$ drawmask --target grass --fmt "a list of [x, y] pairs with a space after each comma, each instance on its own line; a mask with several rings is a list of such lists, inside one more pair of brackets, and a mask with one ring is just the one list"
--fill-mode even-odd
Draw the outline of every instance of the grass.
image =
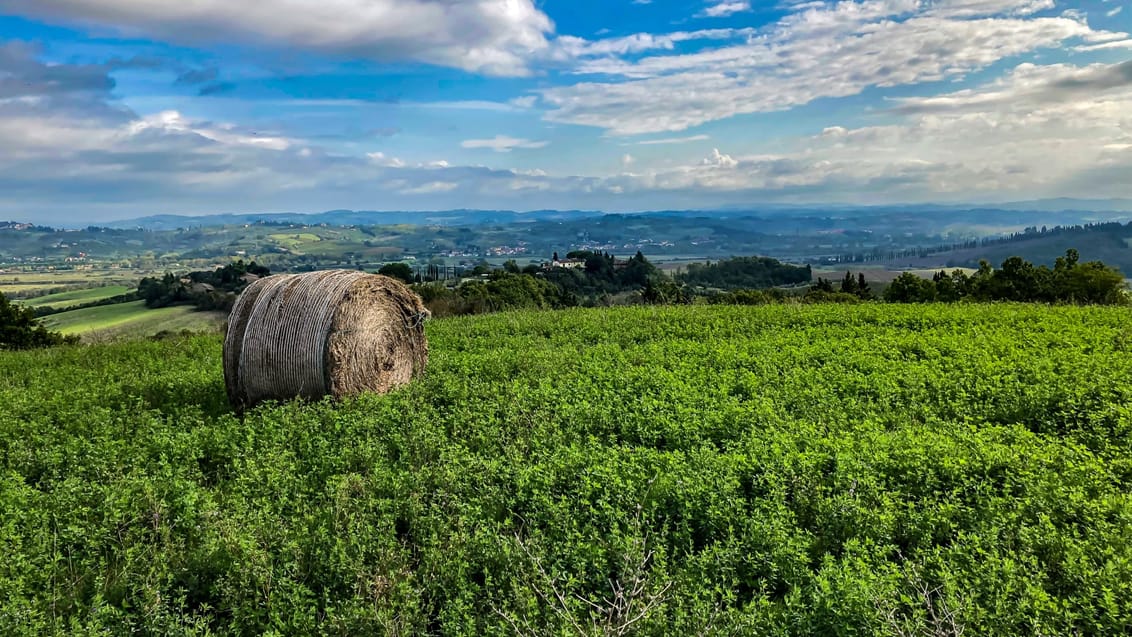
[[279, 233], [269, 235], [267, 237], [279, 245], [289, 249], [294, 249], [302, 247], [308, 244], [321, 242], [323, 239], [318, 235], [311, 233]]
[[109, 285], [100, 287], [56, 293], [30, 299], [20, 302], [25, 306], [35, 308], [45, 307], [55, 309], [70, 307], [123, 295], [131, 291], [131, 287], [118, 285]]
[[428, 327], [432, 359], [426, 376], [389, 396], [263, 405], [239, 418], [227, 408], [218, 335], [0, 354], [0, 634], [203, 634], [668, 635], [1114, 635], [1132, 632], [1132, 332], [1126, 309], [1024, 305], [653, 307], [510, 313], [433, 321]]
[[153, 309], [146, 308], [143, 301], [132, 302], [74, 310], [48, 316], [40, 321], [49, 329], [67, 334], [80, 335], [84, 340], [91, 341], [150, 336], [163, 331], [179, 332], [183, 330], [196, 331], [216, 330], [226, 318], [222, 313], [194, 311], [191, 307], [181, 306]]
[[0, 284], [0, 294], [4, 294], [8, 296], [42, 293], [57, 289], [61, 287], [72, 287], [73, 284], [36, 283], [30, 282], [22, 283], [10, 283]]

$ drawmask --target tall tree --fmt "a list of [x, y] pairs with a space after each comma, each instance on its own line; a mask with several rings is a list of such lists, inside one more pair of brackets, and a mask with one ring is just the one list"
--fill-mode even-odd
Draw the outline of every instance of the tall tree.
[[52, 346], [67, 343], [75, 343], [78, 339], [72, 336], [68, 337], [48, 330], [35, 322], [34, 313], [29, 309], [23, 308], [10, 302], [7, 297], [0, 293], [0, 349], [26, 349]]

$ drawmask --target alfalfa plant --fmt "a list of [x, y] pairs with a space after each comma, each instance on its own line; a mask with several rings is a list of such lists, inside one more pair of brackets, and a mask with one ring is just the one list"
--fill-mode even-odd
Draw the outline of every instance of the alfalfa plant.
[[[541, 606], [557, 619], [559, 627], [567, 627], [580, 637], [622, 637], [634, 634], [667, 601], [672, 582], [664, 577], [656, 566], [657, 556], [643, 513], [643, 506], [638, 503], [634, 517], [629, 521], [627, 544], [620, 553], [616, 575], [607, 579], [608, 589], [597, 598], [569, 590], [566, 574], [552, 574], [539, 556], [539, 550], [530, 539], [517, 532], [511, 540], [518, 551], [523, 570], [520, 583], [537, 597]], [[530, 637], [561, 634], [555, 627], [548, 625], [533, 626], [528, 618], [494, 608], [494, 612], [503, 618], [517, 635]]]

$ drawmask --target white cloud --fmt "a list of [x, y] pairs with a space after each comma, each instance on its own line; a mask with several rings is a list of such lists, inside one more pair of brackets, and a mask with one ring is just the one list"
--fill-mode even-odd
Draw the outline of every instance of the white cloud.
[[133, 121], [127, 128], [128, 133], [135, 136], [151, 131], [198, 135], [206, 139], [228, 145], [241, 145], [276, 150], [287, 150], [294, 144], [293, 140], [278, 135], [258, 133], [254, 131], [242, 130], [231, 124], [213, 124], [206, 122], [196, 122], [186, 118], [177, 111], [165, 111]]
[[[666, 53], [676, 41], [646, 34], [567, 47], [582, 58], [576, 65], [577, 72], [604, 77], [571, 85], [546, 88], [539, 91], [549, 121], [602, 128], [617, 136], [680, 131], [708, 122], [738, 115], [789, 109], [820, 98], [852, 96], [870, 87], [887, 87], [955, 79], [1008, 58], [1076, 40], [1089, 47], [1128, 37], [1094, 29], [1078, 17], [1032, 15], [1050, 6], [1051, 0], [845, 0], [837, 3], [803, 4], [773, 27], [758, 33], [712, 30], [713, 39], [737, 38], [742, 41], [688, 53]], [[623, 59], [623, 54], [655, 49], [661, 53], [637, 59]], [[691, 32], [685, 35], [706, 39], [708, 32]]]
[[[565, 35], [556, 38], [551, 58], [561, 61], [573, 61], [580, 58], [626, 55], [657, 50], [674, 50], [677, 44], [684, 42], [706, 40], [729, 40], [754, 36], [758, 30], [751, 28], [719, 28], [690, 31], [679, 31], [663, 34], [640, 33], [597, 40], [587, 40], [583, 38]], [[585, 72], [584, 66], [579, 71]]]
[[[748, 201], [841, 201], [858, 203], [1058, 196], [1129, 197], [1132, 189], [1132, 64], [1020, 64], [1000, 79], [948, 94], [893, 100], [877, 119], [888, 124], [862, 127], [830, 125], [808, 137], [780, 140], [774, 153], [756, 153], [727, 138], [708, 153], [686, 151], [687, 158], [674, 167], [651, 159], [647, 170], [629, 153], [605, 167], [614, 174], [565, 175], [536, 170], [502, 170], [391, 156], [382, 152], [351, 155], [325, 149], [309, 140], [227, 123], [198, 120], [174, 110], [140, 115], [113, 103], [99, 70], [66, 64], [48, 70], [27, 52], [8, 51], [0, 71], [31, 87], [0, 102], [0, 211], [8, 217], [55, 211], [72, 219], [162, 213], [349, 208], [566, 207], [633, 208], [682, 205], [691, 207]], [[474, 147], [501, 151], [546, 143], [501, 135], [486, 140], [468, 140]], [[641, 141], [674, 144], [708, 139], [703, 134]], [[31, 81], [44, 76], [72, 78], [67, 85]]]
[[368, 159], [373, 163], [379, 166], [390, 167], [405, 167], [405, 161], [395, 157], [388, 157], [382, 152], [367, 153]]
[[698, 162], [648, 176], [636, 187], [713, 192], [759, 193], [763, 197], [788, 197], [801, 192], [811, 199], [860, 201], [965, 200], [990, 197], [1097, 196], [1129, 196], [1129, 183], [1113, 175], [1132, 174], [1132, 61], [1123, 64], [1082, 66], [1021, 64], [1003, 79], [972, 89], [941, 96], [900, 100], [897, 112], [904, 117], [898, 124], [850, 129], [838, 126], [828, 127], [790, 152], [777, 155], [732, 155], [716, 150]]
[[702, 141], [710, 139], [710, 135], [702, 134], [671, 138], [664, 138], [648, 140], [644, 140], [636, 142], [637, 145], [661, 145], [680, 144], [698, 141]]
[[493, 74], [518, 76], [529, 72], [526, 61], [549, 46], [547, 35], [553, 31], [552, 21], [529, 0], [287, 0], [229, 1], [225, 0], [0, 0], [0, 11], [63, 24], [98, 25], [128, 36], [157, 37], [181, 43], [227, 43], [233, 41], [284, 48], [296, 48], [383, 60], [410, 60]]
[[1127, 39], [1125, 40], [1117, 40], [1090, 45], [1075, 47], [1075, 51], [1084, 52], [1101, 50], [1124, 49], [1122, 48], [1132, 49], [1132, 39]]
[[712, 153], [701, 161], [701, 165], [708, 166], [718, 166], [732, 168], [738, 165], [738, 162], [730, 156], [725, 154], [721, 154], [717, 148], [713, 148]]
[[458, 188], [460, 184], [454, 182], [440, 181], [434, 181], [423, 184], [403, 189], [400, 192], [404, 194], [417, 195], [424, 194], [441, 193], [450, 192]]
[[1121, 13], [1124, 7], [1122, 6], [1118, 6], [1110, 10], [1105, 13], [1106, 17], [1112, 18]]
[[408, 108], [416, 108], [462, 110], [470, 110], [504, 112], [514, 112], [523, 108], [514, 102], [501, 102], [486, 100], [453, 100], [451, 101], [425, 102], [399, 102], [398, 105]]
[[544, 141], [535, 141], [503, 135], [498, 135], [489, 139], [471, 139], [461, 142], [461, 147], [468, 149], [490, 149], [496, 152], [510, 152], [515, 149], [536, 149], [545, 147], [550, 142]]
[[727, 17], [737, 13], [752, 11], [749, 0], [722, 0], [706, 8], [698, 15], [701, 17]]
[[937, 14], [953, 17], [968, 17], [1004, 14], [1015, 16], [1026, 16], [1045, 10], [1053, 9], [1055, 5], [1054, 0], [943, 0], [932, 6], [932, 11]]
[[1020, 109], [1038, 109], [1066, 103], [1081, 103], [1098, 104], [1107, 93], [1114, 91], [1132, 92], [1132, 61], [1109, 65], [1097, 64], [1081, 67], [1063, 64], [1040, 66], [1030, 63], [1021, 64], [1005, 77], [980, 87], [937, 96], [900, 99], [896, 110], [904, 113], [919, 114], [996, 111], [1016, 111]]

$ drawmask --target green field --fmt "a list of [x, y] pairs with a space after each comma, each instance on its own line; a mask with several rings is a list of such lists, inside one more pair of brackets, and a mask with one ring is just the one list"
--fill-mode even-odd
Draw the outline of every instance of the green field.
[[267, 235], [271, 240], [278, 245], [293, 250], [314, 243], [322, 242], [322, 237], [313, 233], [281, 234]]
[[500, 314], [430, 322], [431, 363], [426, 377], [391, 396], [262, 406], [239, 419], [226, 406], [218, 335], [0, 354], [0, 634], [35, 634], [836, 635], [1115, 635], [1132, 633], [1132, 324], [1126, 309], [1005, 305], [869, 306], [647, 307]]
[[136, 285], [137, 280], [153, 272], [142, 270], [134, 270], [108, 267], [89, 270], [67, 270], [26, 272], [13, 270], [0, 271], [0, 292], [10, 297], [14, 295], [22, 297], [47, 295], [50, 291], [54, 293], [80, 291], [102, 286]]
[[177, 306], [154, 309], [146, 308], [143, 301], [125, 303], [73, 310], [44, 317], [40, 322], [51, 330], [69, 334], [81, 335], [84, 340], [112, 340], [121, 338], [150, 336], [162, 331], [208, 331], [217, 329], [226, 318], [223, 314], [212, 312], [199, 312], [188, 306]]
[[57, 309], [75, 306], [110, 298], [128, 293], [133, 288], [117, 285], [110, 285], [100, 287], [56, 293], [26, 300], [20, 304], [33, 308], [48, 308]]

